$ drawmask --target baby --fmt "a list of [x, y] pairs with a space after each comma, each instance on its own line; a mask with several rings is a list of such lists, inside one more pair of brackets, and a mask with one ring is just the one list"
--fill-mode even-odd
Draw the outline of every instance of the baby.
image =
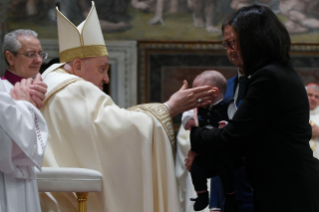
[[[201, 150], [191, 149], [192, 152], [198, 153], [193, 162], [190, 168], [193, 184], [198, 197], [195, 199], [190, 199], [195, 202], [194, 204], [194, 211], [200, 211], [207, 207], [209, 201], [207, 187], [207, 179], [217, 175], [220, 177], [225, 194], [234, 194], [235, 192], [235, 182], [233, 172], [234, 167], [242, 166], [242, 161], [240, 157], [237, 157], [229, 153], [214, 153], [209, 150]], [[212, 104], [205, 108], [198, 108], [183, 113], [182, 119], [182, 123], [185, 129], [189, 130], [194, 126], [205, 127], [209, 129], [226, 126], [228, 119], [228, 113], [227, 115], [228, 106], [232, 99], [223, 99], [223, 96], [226, 89], [227, 81], [223, 75], [216, 71], [211, 70], [209, 71], [204, 71], [195, 78], [193, 82], [193, 87], [196, 87], [204, 85], [208, 85], [212, 87], [215, 92], [211, 97]], [[231, 198], [226, 198], [230, 195], [225, 195], [226, 199], [225, 206], [227, 211], [238, 211], [238, 206], [236, 202], [235, 195], [231, 195]]]

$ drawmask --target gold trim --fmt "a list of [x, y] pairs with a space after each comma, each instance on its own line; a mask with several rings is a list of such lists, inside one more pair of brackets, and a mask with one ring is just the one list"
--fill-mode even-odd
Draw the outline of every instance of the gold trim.
[[87, 204], [86, 204], [87, 202], [88, 192], [76, 192], [76, 194], [78, 202], [78, 212], [87, 212]]
[[70, 74], [62, 68], [57, 68], [57, 69], [53, 71], [56, 73], [57, 73]]
[[[313, 155], [316, 159], [315, 151], [317, 147], [317, 143], [314, 138], [313, 136], [309, 142], [311, 148], [313, 152]], [[315, 124], [311, 119], [309, 122], [312, 127], [316, 125]]]
[[170, 115], [169, 109], [163, 104], [159, 103], [151, 103], [149, 104], [143, 104], [134, 106], [127, 109], [127, 110], [132, 111], [148, 112], [152, 114], [162, 125], [169, 139], [172, 146], [173, 151], [174, 153], [175, 140], [174, 127], [173, 129], [172, 119]]
[[[70, 84], [75, 82], [78, 81], [85, 81], [81, 78], [72, 78], [68, 80], [66, 80], [56, 86], [49, 92], [47, 94], [43, 102], [43, 106], [51, 96], [62, 89]], [[64, 70], [65, 69], [59, 68], [54, 71], [54, 72], [66, 74], [70, 74]]]
[[60, 52], [60, 59], [61, 63], [69, 62], [75, 60], [73, 59], [82, 58], [97, 57], [104, 56], [108, 56], [108, 52], [107, 51], [106, 46], [102, 45], [91, 45], [87, 46], [83, 46], [65, 50], [65, 51]]
[[316, 157], [315, 155], [315, 151], [317, 147], [317, 145], [316, 141], [312, 138], [310, 141], [310, 146], [313, 152], [313, 156]]

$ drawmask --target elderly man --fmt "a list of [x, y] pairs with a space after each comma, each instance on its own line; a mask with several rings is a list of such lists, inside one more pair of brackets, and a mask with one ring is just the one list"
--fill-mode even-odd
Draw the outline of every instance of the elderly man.
[[6, 80], [12, 84], [10, 85], [14, 85], [18, 82], [21, 82], [22, 79], [26, 79], [32, 77], [34, 78], [37, 77], [37, 80], [33, 80], [29, 90], [30, 94], [37, 105], [37, 108], [41, 108], [43, 103], [42, 103], [47, 86], [42, 81], [40, 73], [39, 75], [39, 70], [42, 64], [42, 60], [47, 58], [48, 53], [43, 53], [41, 45], [37, 37], [37, 33], [31, 30], [25, 29], [19, 29], [9, 33], [5, 35], [2, 48], [2, 52], [9, 67], [1, 78], [1, 80]]
[[16, 82], [20, 82], [24, 78], [35, 77], [39, 71], [42, 64], [43, 59], [47, 59], [47, 53], [43, 53], [41, 45], [37, 37], [37, 33], [31, 30], [25, 29], [19, 29], [9, 33], [5, 35], [2, 48], [3, 53], [6, 61], [8, 65], [8, 68], [5, 73], [0, 79], [7, 79], [13, 86]]
[[[109, 82], [108, 71], [109, 66], [108, 55], [94, 4], [86, 20], [76, 28], [70, 21], [57, 10], [57, 19], [59, 38], [60, 64], [54, 64], [43, 73], [44, 82], [48, 84], [48, 93], [42, 111], [50, 129], [49, 143], [44, 160], [44, 166], [65, 167], [78, 167], [95, 169], [103, 174], [103, 189], [101, 193], [91, 193], [88, 199], [88, 211], [120, 211], [156, 212], [180, 211], [180, 206], [177, 195], [177, 188], [174, 173], [174, 163], [171, 144], [174, 139], [174, 131], [172, 126], [171, 117], [183, 111], [194, 107], [209, 104], [209, 96], [212, 92], [209, 86], [192, 89], [186, 89], [187, 83], [164, 104], [149, 104], [139, 105], [127, 110], [119, 108], [110, 97], [101, 91], [104, 84]], [[50, 195], [41, 194], [41, 203], [42, 211], [76, 211], [76, 198], [71, 194], [64, 194], [64, 198], [58, 194], [51, 193]]]
[[[14, 89], [8, 81], [4, 80], [0, 80], [0, 166], [0, 211], [7, 212], [11, 211], [28, 212], [40, 212], [40, 205], [36, 179], [34, 168], [36, 167], [41, 170], [41, 166], [48, 135], [48, 131], [46, 123], [42, 115], [35, 106], [39, 105], [33, 99], [30, 94], [30, 90], [32, 85], [33, 79], [29, 78], [15, 84]], [[46, 87], [41, 87], [40, 85], [33, 88], [39, 95], [36, 97], [43, 102]], [[41, 81], [40, 73], [34, 81]]]
[[318, 145], [319, 145], [319, 119], [319, 106], [318, 108], [319, 102], [319, 85], [318, 85], [314, 83], [311, 83], [306, 86], [306, 89], [308, 97], [310, 109], [310, 124], [312, 128], [312, 138], [310, 141], [310, 145], [313, 151], [314, 157], [319, 158], [319, 149]]

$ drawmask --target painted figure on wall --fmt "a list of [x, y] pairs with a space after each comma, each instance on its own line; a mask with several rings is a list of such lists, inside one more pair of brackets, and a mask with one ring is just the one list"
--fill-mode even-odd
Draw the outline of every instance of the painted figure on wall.
[[[147, 24], [149, 25], [160, 24], [165, 25], [165, 20], [164, 22], [163, 16], [164, 12], [173, 13], [184, 12], [182, 8], [181, 4], [179, 0], [148, 0], [144, 1], [132, 0], [132, 2], [137, 2], [135, 4], [135, 5], [132, 3], [132, 6], [137, 9], [139, 9], [145, 12], [150, 12], [155, 14], [155, 16], [148, 21]], [[136, 8], [136, 6], [134, 6], [139, 4], [144, 4], [144, 8]]]
[[193, 23], [195, 27], [206, 27], [206, 30], [211, 33], [221, 33], [220, 29], [218, 27], [214, 26], [213, 25], [213, 15], [216, 4], [216, 1], [208, 0], [188, 0], [188, 7], [193, 11], [192, 13]]
[[54, 1], [46, 0], [11, 0], [10, 2], [9, 0], [8, 10], [10, 11], [12, 19], [16, 20], [20, 20], [26, 18], [41, 18], [45, 17], [50, 8], [53, 6]]
[[310, 31], [315, 30], [319, 30], [319, 1], [309, 0], [280, 0], [280, 9], [283, 15], [285, 15], [288, 19], [285, 24], [285, 25], [287, 29], [290, 33], [301, 33]]
[[[131, 18], [128, 14], [127, 11], [127, 7], [129, 2], [126, 0], [107, 0], [109, 1], [101, 0], [95, 0], [96, 7], [100, 20], [101, 27], [103, 32], [119, 32], [128, 30], [131, 26], [129, 22]], [[90, 5], [91, 0], [86, 0], [88, 5]], [[86, 6], [86, 9], [90, 7]]]
[[287, 21], [284, 23], [289, 33], [303, 33], [319, 29], [319, 1], [307, 0], [257, 0], [253, 1], [247, 0], [232, 0], [230, 6], [233, 10], [237, 10], [242, 7], [247, 6], [254, 3], [258, 4], [262, 4], [268, 6], [275, 12], [276, 12], [274, 7], [279, 6], [279, 12], [287, 18]]
[[[225, 0], [221, 1], [217, 0], [106, 0], [95, 0], [102, 30], [106, 39], [125, 40], [207, 40], [212, 41], [221, 39], [221, 33], [219, 29], [221, 22], [226, 15], [244, 6], [255, 4], [261, 4], [269, 7], [273, 12], [279, 16], [292, 36], [292, 40], [300, 41], [315, 42], [319, 42], [319, 1], [309, 0]], [[49, 26], [51, 33], [45, 33], [48, 39], [56, 38], [56, 34], [54, 31], [54, 26], [56, 18], [54, 12], [55, 6], [59, 6], [60, 10], [72, 21], [82, 20], [88, 13], [87, 9], [92, 0], [10, 0], [8, 4], [8, 31], [27, 26], [32, 29], [39, 31], [40, 37], [42, 26], [45, 32]]]

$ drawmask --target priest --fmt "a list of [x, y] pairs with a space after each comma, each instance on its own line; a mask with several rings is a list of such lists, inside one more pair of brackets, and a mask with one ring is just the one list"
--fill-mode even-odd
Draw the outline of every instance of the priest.
[[38, 94], [37, 98], [43, 99], [47, 88], [42, 88], [32, 87], [32, 82], [40, 79], [40, 75], [35, 79], [24, 79], [20, 82], [16, 83], [14, 87], [6, 80], [0, 80], [0, 170], [0, 211], [5, 212], [15, 211], [24, 212], [41, 212], [35, 172], [35, 167], [41, 170], [41, 166], [48, 135], [48, 131], [46, 123], [40, 111], [36, 108], [37, 104], [30, 95], [31, 88]]
[[[177, 92], [164, 104], [159, 103], [138, 105], [128, 109], [119, 108], [108, 95], [102, 92], [103, 84], [109, 83], [108, 70], [109, 66], [108, 55], [94, 3], [85, 21], [76, 27], [61, 13], [57, 9], [57, 17], [60, 59], [61, 63], [52, 65], [43, 74], [43, 81], [48, 84], [48, 94], [41, 110], [47, 122], [50, 131], [49, 142], [44, 158], [44, 166], [57, 167], [75, 167], [95, 169], [103, 174], [103, 188], [101, 193], [90, 193], [87, 204], [88, 211], [103, 212], [113, 211], [120, 212], [128, 211], [155, 212], [180, 211], [174, 167], [173, 150], [174, 132], [171, 118], [179, 113], [192, 108], [209, 104], [209, 97], [213, 92], [210, 87], [201, 87], [194, 89], [187, 89], [187, 83]], [[42, 211], [76, 211], [77, 205], [76, 197], [72, 194], [42, 193], [41, 198]]]
[[318, 85], [314, 83], [309, 83], [306, 87], [309, 102], [310, 114], [310, 124], [312, 128], [312, 137], [310, 141], [310, 147], [312, 148], [314, 157], [319, 158], [319, 106], [318, 108], [319, 102], [319, 85]]
[[2, 47], [2, 51], [4, 55], [5, 60], [8, 66], [8, 68], [5, 72], [1, 79], [5, 79], [9, 81], [13, 85], [17, 82], [21, 82], [21, 79], [26, 78], [35, 77], [39, 71], [44, 58], [45, 60], [49, 54], [42, 52], [42, 47], [37, 37], [37, 33], [31, 30], [27, 29], [19, 29], [11, 32], [5, 35]]
[[[8, 67], [4, 74], [1, 78], [1, 80], [5, 80], [13, 86], [18, 82], [20, 83], [22, 79], [33, 78], [37, 77], [37, 80], [33, 80], [30, 86], [30, 94], [35, 102], [38, 109], [42, 107], [42, 105], [47, 86], [42, 81], [41, 76], [39, 73], [40, 68], [44, 59], [46, 59], [49, 54], [42, 52], [42, 47], [37, 37], [37, 32], [27, 29], [18, 29], [8, 33], [5, 35], [2, 47], [2, 52]], [[40, 92], [37, 91], [38, 88]]]

